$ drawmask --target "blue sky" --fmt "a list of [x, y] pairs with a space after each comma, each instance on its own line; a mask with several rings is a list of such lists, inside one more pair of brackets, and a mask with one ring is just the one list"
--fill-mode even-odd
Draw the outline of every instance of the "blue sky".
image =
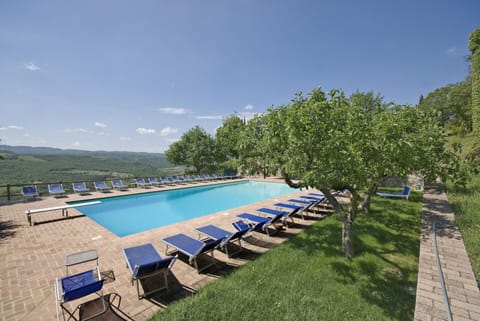
[[468, 34], [480, 25], [480, 0], [449, 0], [279, 1], [165, 1], [121, 0], [43, 1], [1, 0], [0, 5], [0, 138], [4, 144], [97, 150], [110, 150], [162, 152], [186, 131], [197, 124], [213, 135], [224, 117], [235, 114], [247, 116], [263, 112], [270, 106], [288, 103], [299, 90], [306, 93], [319, 86], [326, 90], [340, 88], [348, 94], [357, 91], [373, 91], [398, 104], [416, 104], [420, 95], [426, 95], [438, 87], [463, 80], [467, 72]]

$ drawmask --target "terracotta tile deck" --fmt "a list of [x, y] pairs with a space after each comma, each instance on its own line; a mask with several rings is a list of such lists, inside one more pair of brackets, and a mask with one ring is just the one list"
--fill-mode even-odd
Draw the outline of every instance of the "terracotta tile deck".
[[[116, 236], [74, 209], [69, 209], [69, 219], [62, 218], [60, 211], [33, 214], [32, 219], [36, 224], [30, 227], [26, 219], [25, 210], [61, 206], [70, 201], [154, 191], [169, 189], [156, 187], [148, 190], [133, 188], [126, 192], [115, 191], [111, 193], [92, 192], [90, 196], [70, 195], [65, 198], [44, 197], [40, 200], [0, 206], [0, 255], [1, 259], [0, 274], [0, 320], [6, 321], [29, 320], [55, 320], [54, 278], [65, 276], [65, 255], [91, 249], [97, 249], [99, 254], [99, 265], [103, 272], [113, 271], [114, 281], [104, 283], [104, 293], [116, 292], [122, 296], [121, 309], [137, 320], [145, 320], [157, 311], [167, 306], [171, 301], [194, 292], [209, 282], [216, 279], [287, 239], [289, 235], [297, 233], [317, 220], [294, 218], [297, 224], [273, 237], [261, 236], [260, 241], [243, 243], [247, 250], [231, 259], [219, 251], [215, 251], [216, 265], [199, 274], [184, 259], [177, 260], [169, 277], [170, 290], [153, 295], [148, 299], [138, 300], [135, 286], [131, 285], [129, 272], [122, 253], [123, 248], [151, 242], [162, 256], [166, 247], [160, 240], [164, 237], [180, 232], [198, 237], [193, 228], [211, 223], [229, 230], [233, 230], [231, 226], [236, 214], [272, 204], [272, 199], [227, 211], [217, 213], [121, 238]], [[80, 272], [95, 265], [77, 265], [69, 269], [70, 273]], [[290, 199], [290, 195], [275, 199], [275, 201]]]
[[[114, 280], [106, 283], [104, 287], [105, 293], [116, 292], [122, 296], [122, 310], [128, 313], [135, 320], [144, 320], [173, 301], [191, 294], [209, 282], [219, 278], [287, 239], [289, 235], [297, 233], [317, 219], [295, 219], [296, 225], [272, 237], [262, 236], [260, 240], [243, 243], [247, 250], [231, 259], [219, 251], [215, 252], [217, 265], [199, 274], [182, 259], [177, 260], [169, 277], [170, 290], [152, 295], [149, 299], [137, 300], [136, 288], [130, 284], [130, 273], [126, 267], [122, 252], [123, 248], [150, 242], [163, 256], [165, 247], [160, 238], [180, 232], [198, 237], [193, 228], [212, 223], [229, 230], [236, 214], [272, 204], [274, 200], [268, 200], [141, 233], [121, 238], [117, 237], [74, 209], [70, 210], [70, 219], [62, 219], [60, 211], [32, 215], [37, 224], [32, 227], [28, 226], [24, 210], [64, 205], [68, 201], [145, 192], [145, 189], [131, 189], [127, 192], [114, 192], [106, 194], [95, 192], [90, 196], [69, 195], [65, 198], [44, 197], [38, 201], [5, 205], [0, 206], [0, 254], [2, 262], [0, 269], [0, 321], [55, 320], [54, 279], [65, 275], [65, 255], [90, 249], [97, 249], [100, 256], [99, 264], [107, 279], [111, 279], [113, 272]], [[447, 320], [432, 246], [431, 222], [437, 220], [437, 239], [450, 302], [454, 320], [480, 320], [480, 294], [459, 232], [454, 223], [454, 217], [445, 195], [436, 187], [425, 191], [418, 281], [415, 320]], [[81, 272], [87, 265], [71, 267], [70, 273]], [[274, 201], [289, 199], [290, 195], [280, 197]], [[168, 188], [153, 188], [147, 191], [165, 190]]]

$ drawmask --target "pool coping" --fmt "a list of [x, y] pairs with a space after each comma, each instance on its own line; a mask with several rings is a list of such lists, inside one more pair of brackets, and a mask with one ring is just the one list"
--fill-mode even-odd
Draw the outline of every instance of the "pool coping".
[[[164, 189], [154, 189], [147, 191], [137, 193], [133, 193], [121, 195], [83, 199], [78, 201], [74, 201], [66, 202], [67, 205], [79, 205], [83, 208], [78, 208], [77, 211], [93, 220], [114, 234], [119, 237], [123, 237], [148, 231], [148, 230], [175, 224], [182, 222], [176, 222], [163, 225], [123, 235], [119, 235], [115, 229], [109, 228], [107, 224], [103, 224], [94, 219], [90, 215], [86, 214], [82, 205], [86, 205], [91, 202], [100, 202], [103, 200], [112, 200], [118, 198], [127, 198], [131, 197], [137, 201], [139, 201], [134, 197], [139, 197], [163, 193], [175, 192], [176, 191], [203, 188], [208, 188], [214, 186], [229, 186], [243, 184], [250, 182], [254, 182], [256, 180], [245, 179], [240, 180], [230, 181], [219, 181], [208, 184], [188, 186], [179, 186], [176, 188]], [[197, 216], [189, 218], [186, 220], [194, 219], [203, 216], [211, 215], [215, 213], [228, 211], [238, 207], [238, 206], [234, 206], [219, 210], [211, 211], [207, 213], [203, 213]], [[258, 181], [257, 182], [261, 183], [282, 184], [286, 183], [282, 181]], [[259, 200], [260, 201], [249, 202], [239, 206], [242, 206], [263, 201]], [[281, 197], [290, 194], [292, 193], [287, 193], [276, 197]], [[269, 197], [268, 199], [273, 197]]]

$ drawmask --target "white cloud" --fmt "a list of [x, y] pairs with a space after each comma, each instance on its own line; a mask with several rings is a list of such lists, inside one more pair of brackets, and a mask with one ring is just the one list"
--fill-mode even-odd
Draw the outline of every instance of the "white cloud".
[[130, 141], [133, 140], [129, 137], [120, 137], [119, 139], [122, 141]]
[[221, 115], [205, 115], [201, 116], [195, 116], [196, 119], [203, 120], [222, 120], [223, 118], [223, 116]]
[[81, 146], [80, 142], [76, 141], [71, 145], [75, 147], [80, 147]]
[[160, 132], [160, 136], [167, 136], [171, 134], [174, 134], [178, 132], [178, 129], [177, 128], [165, 127], [167, 128], [163, 128]]
[[8, 128], [10, 129], [21, 130], [25, 129], [21, 126], [13, 125], [9, 125]]
[[7, 130], [11, 129], [18, 130], [24, 130], [24, 127], [15, 125], [9, 125], [5, 127], [0, 127], [0, 130]]
[[244, 106], [244, 109], [247, 110], [252, 110], [253, 109], [253, 105], [249, 104], [248, 104]]
[[68, 133], [88, 133], [89, 131], [85, 130], [87, 129], [79, 128], [67, 128], [63, 130], [65, 131], [63, 132]]
[[155, 134], [156, 132], [156, 130], [154, 129], [141, 128], [137, 128], [136, 131], [138, 133], [143, 135], [146, 134]]
[[106, 124], [99, 122], [95, 122], [94, 125], [96, 127], [102, 128], [106, 128], [107, 126]]
[[35, 71], [33, 72], [40, 70], [40, 66], [39, 68], [36, 64], [32, 63], [34, 62], [24, 63], [24, 68], [31, 71]]
[[166, 107], [161, 107], [163, 108], [159, 108], [159, 111], [163, 113], [179, 115], [186, 114], [187, 112], [188, 111], [184, 108], [180, 108]]
[[165, 138], [164, 141], [170, 144], [179, 141], [179, 138]]

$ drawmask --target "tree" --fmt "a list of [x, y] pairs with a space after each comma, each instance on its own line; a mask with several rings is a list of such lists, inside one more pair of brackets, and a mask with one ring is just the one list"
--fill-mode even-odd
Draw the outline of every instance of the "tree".
[[480, 28], [478, 28], [472, 32], [469, 37], [469, 48], [471, 52], [471, 63], [472, 85], [472, 119], [474, 135], [476, 140], [476, 144], [480, 147]]
[[458, 134], [462, 135], [472, 130], [472, 126], [471, 99], [472, 95], [471, 82], [471, 77], [467, 77], [464, 81], [442, 87], [437, 89], [430, 93], [419, 103], [418, 108], [427, 111], [440, 113], [440, 120], [442, 125], [451, 130], [453, 134]]
[[269, 168], [267, 163], [269, 157], [266, 143], [264, 139], [266, 128], [266, 119], [264, 115], [256, 115], [250, 120], [249, 120], [244, 129], [240, 134], [238, 140], [239, 161], [242, 168], [247, 170], [251, 174], [261, 171], [266, 175], [266, 168]]
[[[333, 90], [327, 95], [318, 87], [305, 97], [299, 92], [289, 105], [269, 109], [268, 113], [262, 116], [264, 127], [258, 142], [262, 151], [268, 151], [269, 163], [276, 162], [275, 167], [279, 169], [289, 185], [298, 188], [313, 187], [322, 191], [338, 213], [342, 222], [342, 248], [347, 258], [353, 258], [353, 222], [368, 204], [370, 197], [374, 192], [380, 178], [389, 175], [403, 176], [414, 171], [420, 172], [428, 178], [446, 174], [457, 164], [455, 156], [444, 148], [444, 139], [442, 129], [430, 114], [411, 107], [395, 106], [389, 109], [378, 95], [357, 93], [348, 100], [340, 90]], [[332, 190], [349, 190], [349, 202], [341, 203], [335, 198]]]
[[244, 130], [245, 126], [243, 120], [238, 117], [234, 115], [227, 118], [223, 121], [222, 126], [217, 129], [215, 137], [216, 142], [217, 146], [217, 160], [220, 165], [223, 169], [231, 171], [231, 170], [235, 171], [238, 165], [239, 153], [238, 149], [240, 133]]
[[168, 161], [176, 165], [182, 165], [193, 168], [195, 172], [200, 173], [204, 171], [208, 171], [216, 168], [216, 157], [215, 142], [212, 136], [198, 126], [196, 126], [183, 134], [180, 140], [170, 145], [168, 150], [165, 153]]

